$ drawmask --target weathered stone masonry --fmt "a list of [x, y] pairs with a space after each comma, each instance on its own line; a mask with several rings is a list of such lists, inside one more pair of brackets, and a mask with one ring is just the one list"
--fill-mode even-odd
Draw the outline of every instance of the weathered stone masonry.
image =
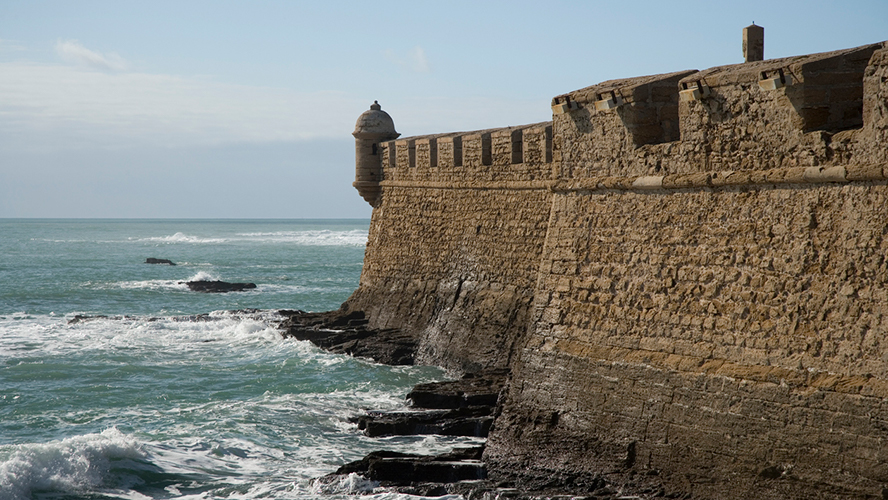
[[485, 455], [492, 475], [544, 474], [554, 471], [600, 473], [625, 484], [660, 483], [669, 491], [689, 492], [696, 498], [881, 498], [888, 483], [888, 117], [888, 47], [881, 43], [843, 51], [607, 82], [553, 98], [553, 122], [515, 128], [402, 139], [378, 143], [379, 185], [361, 284], [346, 306], [365, 311], [375, 326], [414, 330], [426, 361], [463, 369], [511, 365], [514, 378]]
[[420, 339], [419, 360], [461, 370], [507, 366], [519, 338], [526, 330], [551, 204], [546, 182], [551, 178], [552, 158], [551, 123], [521, 127], [382, 142], [378, 148], [382, 193], [374, 210], [360, 287], [348, 301], [348, 307], [366, 312], [373, 328], [396, 328], [413, 331]]

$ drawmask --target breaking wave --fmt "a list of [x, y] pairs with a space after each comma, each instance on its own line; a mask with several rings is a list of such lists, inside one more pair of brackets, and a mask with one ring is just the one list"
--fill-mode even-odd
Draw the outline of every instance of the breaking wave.
[[98, 434], [88, 434], [42, 444], [26, 444], [0, 447], [0, 500], [15, 500], [31, 498], [34, 493], [47, 492], [64, 492], [69, 493], [84, 492], [107, 489], [109, 494], [124, 493], [132, 486], [140, 481], [139, 474], [156, 468], [148, 461], [148, 456], [138, 441], [113, 427]]

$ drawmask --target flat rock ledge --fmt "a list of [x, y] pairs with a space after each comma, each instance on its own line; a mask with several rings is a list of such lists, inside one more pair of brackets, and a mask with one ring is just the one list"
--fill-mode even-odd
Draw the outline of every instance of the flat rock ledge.
[[286, 318], [279, 325], [283, 336], [309, 341], [321, 348], [330, 352], [372, 359], [379, 363], [393, 365], [413, 365], [416, 348], [416, 341], [414, 337], [396, 329], [387, 329], [375, 330], [367, 327], [368, 321], [361, 310], [344, 315], [339, 311], [320, 313], [308, 313], [296, 310], [283, 310], [278, 312]]
[[351, 419], [366, 436], [373, 437], [400, 435], [426, 435], [431, 434], [457, 436], [487, 437], [494, 421], [498, 399], [506, 383], [508, 375], [508, 370], [487, 370], [477, 373], [465, 375], [459, 380], [419, 384], [406, 396], [411, 404], [411, 411], [371, 411]]
[[493, 422], [494, 407], [479, 406], [448, 410], [405, 411], [401, 412], [385, 411], [370, 411], [365, 415], [351, 418], [352, 422], [369, 437], [376, 437], [396, 435], [437, 435], [487, 437]]
[[437, 496], [448, 494], [448, 486], [465, 481], [474, 483], [487, 479], [486, 469], [481, 459], [483, 447], [457, 448], [449, 453], [435, 456], [408, 454], [385, 450], [373, 452], [360, 460], [343, 465], [335, 472], [321, 479], [321, 481], [328, 482], [338, 479], [338, 476], [355, 473], [373, 481], [377, 481], [380, 487], [401, 493], [425, 496]]
[[[322, 483], [335, 483], [342, 475], [357, 474], [376, 483], [381, 490], [419, 496], [461, 495], [468, 500], [491, 500], [557, 498], [561, 500], [589, 499], [622, 500], [664, 497], [664, 492], [656, 488], [640, 488], [641, 494], [626, 494], [623, 488], [612, 486], [602, 474], [593, 476], [560, 472], [547, 475], [529, 475], [527, 471], [518, 471], [514, 474], [490, 473], [483, 458], [484, 447], [458, 448], [439, 456], [408, 454], [388, 450], [374, 451], [360, 460], [343, 465], [336, 472], [318, 479]], [[351, 420], [369, 436], [436, 434], [486, 437], [497, 414], [503, 391], [508, 379], [508, 370], [487, 370], [472, 374], [468, 374], [459, 380], [419, 384], [407, 395], [414, 411], [384, 412], [370, 411]]]

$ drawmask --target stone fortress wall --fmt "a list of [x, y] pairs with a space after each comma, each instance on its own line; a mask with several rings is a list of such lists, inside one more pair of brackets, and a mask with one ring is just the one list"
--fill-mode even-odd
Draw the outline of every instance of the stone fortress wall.
[[888, 42], [848, 50], [606, 82], [553, 98], [553, 122], [520, 127], [379, 141], [355, 184], [375, 207], [360, 286], [346, 306], [366, 311], [374, 327], [415, 331], [425, 361], [463, 370], [510, 366], [513, 378], [484, 455], [492, 475], [604, 473], [638, 489], [648, 482], [701, 498], [880, 498], [888, 485], [888, 128]]
[[520, 336], [526, 331], [550, 212], [550, 194], [547, 187], [552, 175], [552, 123], [542, 123], [527, 126], [412, 138], [378, 143], [376, 152], [380, 193], [371, 192], [375, 204], [360, 287], [348, 301], [349, 308], [365, 311], [373, 328], [396, 328], [415, 332], [420, 337], [419, 360], [463, 371], [507, 366]]

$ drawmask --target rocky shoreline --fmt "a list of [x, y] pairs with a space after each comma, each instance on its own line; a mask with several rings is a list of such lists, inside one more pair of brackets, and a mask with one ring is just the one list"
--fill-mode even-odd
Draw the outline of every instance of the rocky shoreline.
[[[350, 474], [356, 474], [368, 480], [378, 482], [380, 488], [397, 493], [426, 496], [461, 495], [468, 500], [551, 498], [591, 498], [605, 500], [685, 497], [666, 494], [651, 477], [640, 480], [636, 492], [628, 494], [626, 486], [614, 486], [605, 476], [568, 473], [540, 476], [524, 471], [488, 471], [484, 456], [484, 446], [455, 449], [448, 453], [433, 456], [401, 453], [388, 450], [374, 451], [360, 460], [343, 465], [335, 472], [317, 479], [321, 484], [332, 484]], [[406, 411], [370, 411], [351, 419], [368, 437], [437, 434], [442, 435], [487, 437], [501, 409], [503, 395], [510, 376], [509, 369], [489, 369], [466, 374], [458, 380], [418, 384], [406, 396], [412, 409]], [[317, 313], [284, 310], [279, 313], [286, 318], [280, 324], [283, 336], [309, 341], [328, 351], [372, 359], [383, 364], [412, 365], [417, 346], [413, 337], [397, 330], [375, 330], [367, 327], [368, 322], [361, 311], [344, 314], [340, 311]]]

